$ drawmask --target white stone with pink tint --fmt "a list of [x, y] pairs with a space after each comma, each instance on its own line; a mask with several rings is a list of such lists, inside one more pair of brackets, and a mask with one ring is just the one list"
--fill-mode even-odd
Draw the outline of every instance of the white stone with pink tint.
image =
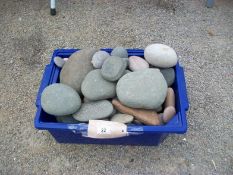
[[149, 64], [142, 58], [137, 56], [132, 56], [130, 57], [129, 58], [129, 66], [130, 70], [135, 71], [141, 70], [144, 69], [149, 68]]

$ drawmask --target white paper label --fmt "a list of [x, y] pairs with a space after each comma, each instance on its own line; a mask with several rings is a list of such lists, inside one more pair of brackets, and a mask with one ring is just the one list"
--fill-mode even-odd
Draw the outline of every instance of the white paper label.
[[127, 128], [127, 127], [125, 124], [117, 122], [110, 121], [98, 120], [89, 120], [88, 129], [88, 131], [87, 136], [91, 138], [103, 138], [101, 139], [107, 138], [116, 138], [123, 137], [128, 135]]

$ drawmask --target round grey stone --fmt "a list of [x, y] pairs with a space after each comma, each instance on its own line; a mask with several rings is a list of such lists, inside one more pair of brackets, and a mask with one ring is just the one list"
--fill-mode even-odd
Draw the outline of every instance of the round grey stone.
[[62, 68], [65, 63], [65, 61], [60, 57], [54, 57], [54, 62], [58, 68], [59, 67]]
[[92, 71], [88, 73], [83, 82], [81, 88], [83, 95], [88, 99], [93, 101], [96, 100], [101, 100], [115, 97], [116, 93], [115, 86], [116, 88], [116, 84], [112, 82], [110, 82], [104, 79], [101, 75], [100, 69], [95, 69], [97, 70], [92, 70]]
[[72, 114], [76, 112], [77, 112], [81, 105], [81, 100], [79, 94], [72, 88], [66, 85], [59, 83], [55, 83], [45, 88], [41, 96], [41, 105], [44, 111], [48, 113], [49, 114], [56, 116], [63, 116]]
[[73, 117], [77, 120], [81, 122], [88, 122], [90, 120], [103, 119], [108, 117], [112, 114], [113, 110], [113, 107], [111, 103], [107, 100], [103, 100], [99, 101], [86, 103], [83, 103], [79, 111], [74, 114], [73, 113]]
[[124, 73], [127, 66], [126, 61], [125, 61], [121, 58], [113, 56], [110, 57], [106, 59], [101, 69], [101, 73], [104, 79], [108, 80], [109, 81], [115, 81], [119, 79]]
[[159, 70], [159, 69], [148, 68], [148, 69], [139, 70], [135, 72], [133, 72], [126, 74], [118, 81], [116, 90], [118, 99], [125, 105], [134, 108], [151, 109], [155, 109], [159, 107], [164, 102], [167, 92], [167, 84], [163, 76]]
[[119, 114], [115, 114], [111, 119], [111, 121], [123, 123], [127, 124], [125, 123], [131, 123], [133, 121], [134, 117], [130, 115], [126, 114], [122, 114], [118, 113]]
[[173, 68], [166, 68], [164, 69], [160, 69], [160, 71], [163, 75], [166, 81], [168, 86], [170, 86], [174, 83], [175, 79], [175, 72]]
[[73, 123], [78, 123], [77, 119], [76, 121], [72, 116], [56, 116], [56, 118], [57, 122], [66, 123], [75, 124]]
[[66, 84], [70, 86], [78, 92], [80, 93], [81, 91], [81, 85], [83, 80], [88, 73], [89, 72], [94, 69], [91, 63], [91, 61], [92, 57], [96, 51], [95, 49], [83, 49], [72, 54], [69, 59], [64, 65], [61, 71], [60, 76], [60, 82], [64, 84]]
[[91, 63], [92, 63], [94, 68], [101, 68], [105, 60], [110, 56], [109, 53], [108, 53], [104, 51], [99, 51], [97, 52], [93, 55]]
[[117, 47], [113, 49], [111, 53], [112, 56], [116, 56], [122, 58], [128, 58], [128, 53], [126, 49], [122, 47]]

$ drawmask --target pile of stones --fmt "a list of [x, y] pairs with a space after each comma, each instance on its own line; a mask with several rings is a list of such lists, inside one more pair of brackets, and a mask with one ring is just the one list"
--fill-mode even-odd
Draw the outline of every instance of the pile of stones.
[[108, 120], [123, 123], [129, 123], [151, 125], [161, 125], [166, 123], [176, 114], [175, 105], [175, 94], [171, 87], [175, 80], [175, 74], [174, 67], [178, 60], [176, 52], [169, 46], [162, 44], [151, 44], [144, 49], [144, 58], [136, 56], [128, 56], [127, 50], [122, 47], [115, 47], [110, 54], [104, 51], [93, 49], [86, 49], [80, 50], [74, 53], [68, 58], [54, 57], [54, 63], [61, 68], [60, 77], [60, 82], [47, 86], [42, 93], [41, 98], [41, 105], [44, 111], [49, 114], [55, 116], [58, 122], [69, 123], [74, 123], [87, 122], [90, 120]]

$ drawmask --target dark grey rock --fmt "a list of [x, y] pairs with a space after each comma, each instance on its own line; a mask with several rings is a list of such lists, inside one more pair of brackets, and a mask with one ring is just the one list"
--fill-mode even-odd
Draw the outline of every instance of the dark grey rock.
[[164, 102], [167, 92], [167, 84], [163, 76], [159, 70], [160, 69], [147, 68], [149, 69], [140, 70], [126, 74], [118, 81], [116, 90], [118, 99], [125, 105], [134, 108], [151, 109], [155, 109], [159, 107]]
[[53, 84], [45, 88], [41, 96], [41, 103], [43, 110], [49, 114], [56, 116], [63, 116], [72, 114], [76, 112], [77, 112], [81, 105], [81, 100], [79, 94], [72, 88], [66, 85], [59, 83], [55, 83], [57, 84]]
[[170, 86], [174, 83], [175, 79], [175, 72], [173, 68], [166, 68], [164, 69], [160, 69], [160, 70], [164, 77], [166, 81], [168, 86]]
[[109, 117], [112, 113], [113, 111], [113, 107], [111, 103], [107, 100], [103, 100], [99, 101], [86, 103], [83, 103], [80, 109], [77, 113], [73, 114], [73, 117], [77, 120], [81, 122], [88, 122], [89, 120], [102, 119]]
[[101, 100], [115, 97], [116, 93], [115, 86], [116, 88], [116, 84], [112, 82], [110, 82], [104, 79], [101, 75], [100, 69], [95, 69], [97, 70], [92, 70], [92, 71], [88, 73], [83, 82], [81, 88], [83, 95], [88, 99], [93, 101], [94, 100]]
[[125, 61], [121, 58], [113, 56], [110, 57], [106, 59], [101, 69], [101, 73], [104, 79], [108, 80], [109, 81], [115, 81], [119, 79], [124, 73], [127, 66], [126, 61]]
[[60, 82], [68, 85], [75, 89], [76, 91], [80, 93], [81, 91], [81, 85], [83, 80], [88, 73], [89, 72], [94, 69], [91, 63], [91, 61], [92, 57], [97, 50], [93, 49], [83, 49], [85, 50], [78, 51], [72, 54], [69, 59], [64, 65], [61, 71], [60, 76]]

